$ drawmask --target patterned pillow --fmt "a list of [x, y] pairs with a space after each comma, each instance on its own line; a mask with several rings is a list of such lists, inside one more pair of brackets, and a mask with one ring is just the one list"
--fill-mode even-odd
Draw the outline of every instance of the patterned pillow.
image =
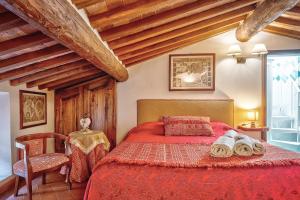
[[186, 116], [166, 116], [162, 119], [164, 120], [165, 134], [165, 135], [169, 136], [173, 135], [174, 136], [178, 136], [182, 135], [183, 136], [195, 135], [200, 136], [213, 136], [213, 130], [210, 123], [210, 118], [208, 117], [187, 116]]

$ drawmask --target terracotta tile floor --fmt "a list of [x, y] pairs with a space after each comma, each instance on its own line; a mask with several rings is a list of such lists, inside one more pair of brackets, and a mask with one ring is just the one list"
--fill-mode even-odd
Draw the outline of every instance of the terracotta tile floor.
[[[82, 200], [83, 198], [84, 193], [86, 185], [86, 183], [78, 184], [80, 183], [73, 183], [73, 185], [72, 190], [68, 190], [68, 186], [64, 181], [64, 176], [61, 175], [57, 173], [50, 173], [52, 174], [47, 174], [47, 182], [44, 186], [42, 183], [41, 178], [36, 178], [33, 182], [33, 200]], [[0, 199], [15, 200], [27, 200], [26, 196], [27, 192], [26, 186], [23, 186], [23, 187], [19, 189], [19, 194], [17, 198], [10, 194], [12, 193], [1, 196], [0, 195]]]

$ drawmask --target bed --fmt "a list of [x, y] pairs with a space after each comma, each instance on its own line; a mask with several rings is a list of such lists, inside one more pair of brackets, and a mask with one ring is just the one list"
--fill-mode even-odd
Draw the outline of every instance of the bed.
[[[170, 199], [175, 200], [184, 200], [201, 199], [205, 200], [216, 199], [227, 199], [232, 200], [247, 199], [284, 199], [293, 200], [300, 199], [300, 159], [293, 163], [271, 166], [231, 167], [197, 167], [175, 166], [167, 166], [159, 164], [150, 164], [146, 162], [119, 162], [113, 159], [109, 162], [103, 161], [97, 164], [88, 183], [85, 194], [85, 199], [94, 200], [94, 199], [105, 200], [123, 200], [130, 199], [137, 200], [141, 199], [166, 200]], [[110, 154], [122, 153], [124, 146], [137, 145], [145, 147], [152, 145], [160, 147], [165, 147], [175, 145], [181, 145], [185, 148], [194, 145], [210, 145], [215, 139], [226, 131], [232, 129], [234, 116], [233, 109], [233, 100], [140, 100], [137, 102], [138, 112], [138, 125], [129, 132], [127, 138], [119, 145]], [[159, 121], [161, 117], [167, 115], [184, 115], [207, 116], [211, 118], [215, 136], [165, 136], [163, 123]], [[141, 156], [145, 155], [144, 149], [138, 154]]]

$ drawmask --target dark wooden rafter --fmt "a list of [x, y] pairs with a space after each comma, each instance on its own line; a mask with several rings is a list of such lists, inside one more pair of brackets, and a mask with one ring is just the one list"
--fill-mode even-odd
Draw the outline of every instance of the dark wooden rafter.
[[71, 52], [71, 50], [61, 45], [55, 45], [50, 47], [37, 51], [24, 54], [18, 56], [3, 60], [0, 63], [0, 72], [11, 70], [25, 66], [31, 64], [38, 62], [39, 62], [53, 58], [67, 54]]
[[[196, 2], [190, 6], [188, 5], [170, 10], [151, 17], [145, 18], [141, 20], [111, 29], [100, 33], [102, 38], [106, 41], [110, 41], [125, 37], [129, 35], [136, 34], [136, 35], [118, 42], [122, 42], [121, 43], [128, 39], [130, 40], [134, 39], [141, 38], [139, 41], [143, 40], [143, 39], [158, 35], [162, 33], [189, 25], [227, 12], [256, 3], [259, 0], [244, 0], [232, 2], [232, 1], [216, 1], [204, 1]], [[192, 15], [185, 16], [184, 12], [192, 12]], [[177, 20], [171, 20], [176, 16]], [[198, 11], [197, 13], [193, 13], [194, 10]], [[184, 16], [178, 19], [178, 16], [183, 16]], [[193, 5], [197, 3], [197, 6]]]
[[98, 1], [100, 0], [91, 0], [83, 1], [73, 0], [73, 2], [77, 7], [78, 8], [80, 9], [83, 8], [93, 5], [100, 2]]
[[140, 13], [144, 13], [142, 14], [147, 15], [154, 13], [158, 10], [167, 6], [175, 5], [184, 2], [181, 0], [150, 0], [152, 1], [144, 0], [139, 0], [139, 1], [129, 4], [120, 8], [116, 8], [103, 13], [98, 14], [93, 16], [90, 16], [90, 20], [93, 26], [94, 27], [100, 29], [98, 30], [102, 30], [106, 28], [111, 28], [110, 25], [113, 21], [114, 24], [119, 24], [121, 25], [130, 21], [138, 19]]
[[[203, 26], [204, 19], [207, 22], [214, 17], [217, 17], [223, 14], [223, 15], [230, 12], [235, 12], [240, 13], [236, 9], [240, 9], [246, 12], [249, 12], [248, 2], [251, 5], [248, 0], [246, 4], [241, 4], [239, 0], [238, 2], [229, 3], [197, 14], [180, 19], [160, 26], [150, 29], [144, 31], [136, 34], [127, 36], [127, 37], [116, 40], [109, 43], [113, 49], [124, 46], [123, 44], [133, 44], [140, 41], [142, 43], [145, 39], [154, 40], [153, 38], [157, 36], [160, 38], [168, 36], [173, 37], [177, 34], [183, 34], [192, 31], [197, 28], [198, 25]], [[253, 4], [254, 1], [250, 2]], [[229, 15], [224, 15], [227, 16]]]
[[87, 65], [77, 68], [74, 69], [74, 68], [64, 72], [64, 73], [57, 74], [51, 75], [47, 77], [42, 78], [29, 82], [26, 84], [28, 88], [31, 88], [40, 85], [56, 80], [62, 79], [73, 76], [77, 76], [78, 74], [92, 71], [96, 72], [99, 71], [101, 71], [90, 64], [85, 64]]
[[239, 41], [244, 42], [248, 41], [249, 39], [260, 31], [262, 31], [264, 28], [275, 20], [281, 15], [288, 10], [292, 9], [299, 1], [300, 0], [265, 0], [260, 4], [259, 4], [253, 13], [247, 17], [241, 25], [240, 25], [236, 31], [236, 36]]
[[292, 19], [291, 19], [284, 17], [280, 17], [276, 19], [275, 22], [288, 25], [293, 26], [300, 26], [300, 21]]
[[116, 79], [120, 81], [124, 81], [128, 79], [128, 73], [126, 69], [100, 40], [90, 27], [71, 4], [67, 1], [53, 0], [54, 1], [42, 0], [0, 0], [0, 4], [32, 25], [40, 30], [47, 35], [53, 38], [78, 54], [78, 55], [92, 63], [93, 65], [109, 74]]
[[36, 63], [23, 67], [19, 69], [13, 70], [3, 73], [0, 74], [0, 80], [4, 80], [11, 79], [11, 85], [15, 86], [26, 82], [33, 81], [33, 79], [39, 77], [41, 78], [51, 74], [51, 72], [55, 71], [58, 67], [65, 68], [70, 68], [84, 65], [89, 62], [80, 59], [83, 59], [77, 55], [78, 54], [72, 53], [66, 55], [51, 59], [42, 62]]
[[173, 40], [171, 40], [162, 44], [158, 44], [154, 47], [152, 47], [141, 49], [139, 55], [131, 57], [131, 58], [124, 60], [124, 63], [128, 66], [141, 62], [160, 55], [174, 50], [180, 48], [190, 45], [209, 38], [215, 36], [233, 29], [237, 27], [239, 23], [239, 22], [235, 21], [237, 22], [232, 21], [232, 23], [222, 24], [224, 25], [218, 24], [220, 25], [214, 25], [210, 27], [205, 28], [202, 30], [202, 34], [200, 33], [196, 36], [189, 38]]
[[26, 22], [17, 16], [12, 13], [7, 11], [7, 12], [0, 13], [0, 32], [6, 31], [13, 28], [25, 25], [28, 22]]
[[296, 15], [300, 15], [300, 6], [296, 6], [286, 12], [287, 14]]
[[300, 39], [300, 31], [290, 30], [285, 29], [283, 28], [275, 27], [271, 25], [270, 25], [266, 27], [265, 27], [263, 31], [266, 32], [267, 32], [280, 35], [283, 36], [292, 38], [296, 39]]
[[68, 77], [61, 79], [46, 83], [38, 86], [39, 89], [44, 89], [48, 88], [49, 89], [57, 87], [57, 86], [69, 84], [83, 81], [82, 78], [86, 78], [88, 77], [100, 75], [104, 76], [106, 74], [102, 72], [98, 72], [100, 71], [96, 69], [95, 70], [82, 73], [79, 74], [75, 76]]
[[[143, 48], [149, 46], [174, 38], [178, 37], [183, 36], [190, 33], [196, 33], [197, 31], [209, 26], [223, 22], [237, 17], [244, 16], [249, 12], [253, 10], [253, 6], [250, 6], [239, 9], [238, 11], [233, 11], [219, 16], [202, 21], [173, 31], [162, 34], [158, 36], [154, 37], [123, 47], [115, 49], [114, 52], [118, 55], [121, 60], [126, 59], [131, 56], [129, 53]], [[189, 38], [189, 35], [185, 36]]]
[[[191, 39], [196, 38], [200, 35], [208, 33], [213, 30], [224, 27], [229, 26], [233, 24], [235, 24], [241, 21], [245, 18], [245, 14], [244, 16], [241, 16], [218, 23], [192, 32], [178, 37], [163, 41], [153, 45], [145, 47], [135, 51], [131, 52], [130, 56], [127, 53], [126, 57], [131, 57], [130, 58], [134, 57], [138, 57], [142, 54], [159, 49], [163, 47], [164, 47], [178, 43], [188, 40], [193, 40]], [[124, 61], [126, 64], [126, 59]]]
[[35, 33], [14, 39], [3, 42], [0, 43], [0, 56], [23, 50], [29, 48], [33, 48], [37, 46], [44, 45], [48, 43], [54, 44], [53, 43], [53, 39], [45, 35], [40, 32], [36, 32], [38, 33]]
[[98, 79], [99, 78], [105, 77], [107, 76], [103, 73], [97, 73], [99, 74], [88, 75], [90, 76], [82, 77], [83, 78], [73, 80], [59, 84], [50, 86], [49, 85], [48, 90], [57, 90], [65, 88], [68, 88], [74, 86], [74, 87], [78, 85], [83, 84], [89, 81], [93, 81]]

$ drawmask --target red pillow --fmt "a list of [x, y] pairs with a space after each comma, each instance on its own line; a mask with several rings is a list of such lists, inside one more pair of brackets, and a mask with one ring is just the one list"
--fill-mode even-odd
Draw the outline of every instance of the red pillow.
[[181, 135], [185, 136], [189, 135], [204, 136], [213, 136], [213, 130], [210, 123], [210, 118], [208, 117], [187, 116], [186, 116], [168, 116], [163, 118], [164, 122], [165, 131], [165, 135], [171, 136], [171, 135], [175, 136], [179, 136]]

